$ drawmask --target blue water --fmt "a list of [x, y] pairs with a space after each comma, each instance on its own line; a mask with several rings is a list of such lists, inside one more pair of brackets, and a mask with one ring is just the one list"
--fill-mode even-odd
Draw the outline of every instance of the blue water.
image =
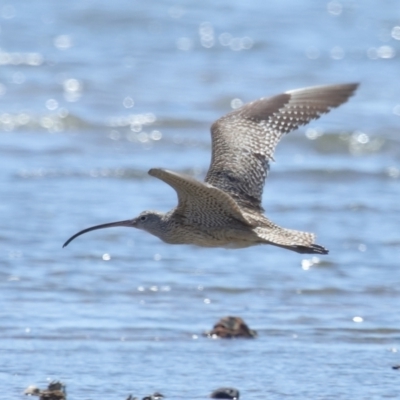
[[[131, 393], [140, 397], [158, 390], [169, 398], [205, 398], [219, 386], [234, 386], [240, 390], [242, 399], [377, 399], [398, 397], [399, 373], [390, 367], [400, 363], [400, 83], [400, 26], [398, 1], [267, 1], [114, 1], [76, 0], [65, 2], [4, 0], [0, 5], [0, 367], [1, 399], [23, 399], [23, 390], [31, 383], [44, 388], [53, 378], [65, 382], [69, 399], [124, 399]], [[167, 211], [177, 203], [173, 189], [146, 174], [150, 167], [164, 167], [203, 178], [210, 162], [210, 123], [231, 109], [232, 99], [247, 101], [305, 86], [355, 81], [362, 83], [355, 96], [337, 110], [284, 139], [278, 147], [265, 190], [264, 207], [272, 220], [285, 227], [315, 232], [330, 254], [315, 258], [265, 246], [239, 250], [210, 249], [168, 245], [143, 232], [124, 228], [91, 232], [62, 249], [63, 242], [76, 231], [94, 225], [133, 217], [146, 208]], [[208, 340], [201, 335], [225, 315], [239, 315], [260, 334], [256, 340]]]

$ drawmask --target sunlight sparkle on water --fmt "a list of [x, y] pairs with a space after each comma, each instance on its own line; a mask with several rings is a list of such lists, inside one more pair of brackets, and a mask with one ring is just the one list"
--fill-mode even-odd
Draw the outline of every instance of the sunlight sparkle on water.
[[157, 130], [153, 130], [150, 134], [150, 138], [155, 141], [157, 141], [161, 139], [162, 138], [162, 134], [161, 132]]
[[392, 28], [391, 34], [392, 38], [396, 40], [400, 40], [400, 26], [396, 26]]
[[330, 1], [327, 5], [327, 9], [330, 15], [331, 14], [333, 16], [337, 16], [341, 15], [342, 11], [343, 11], [343, 7], [341, 3], [337, 1], [333, 0], [334, 1]]
[[387, 175], [388, 173], [389, 177], [394, 178], [396, 179], [400, 177], [400, 170], [398, 168], [394, 167], [388, 167], [387, 170]]
[[132, 108], [134, 106], [134, 102], [132, 98], [128, 96], [124, 98], [123, 102], [123, 106], [126, 108]]
[[234, 51], [247, 50], [251, 49], [253, 46], [254, 42], [252, 38], [248, 36], [240, 37], [233, 37], [233, 35], [228, 32], [221, 33], [218, 38], [219, 42], [222, 46], [230, 47], [230, 49]]
[[71, 37], [68, 35], [60, 35], [56, 37], [55, 37], [53, 42], [55, 47], [61, 50], [64, 50], [69, 48], [73, 45]]
[[65, 99], [70, 102], [74, 102], [80, 99], [82, 89], [82, 85], [80, 81], [76, 79], [72, 78], [68, 79], [67, 79], [63, 82], [64, 94]]
[[52, 111], [53, 110], [57, 109], [58, 107], [58, 102], [54, 99], [48, 99], [46, 102], [46, 108]]
[[311, 266], [312, 266], [319, 263], [320, 261], [320, 259], [319, 258], [314, 256], [315, 257], [313, 257], [309, 259], [303, 259], [301, 262], [301, 266], [304, 271], [309, 270]]
[[365, 252], [367, 250], [367, 246], [366, 245], [362, 243], [363, 244], [359, 244], [358, 249], [360, 252]]
[[384, 45], [377, 48], [376, 47], [372, 47], [368, 48], [367, 53], [368, 58], [375, 60], [380, 58], [383, 59], [391, 59], [395, 57], [396, 53], [395, 49], [392, 47], [388, 45]]
[[241, 107], [243, 105], [243, 101], [242, 100], [238, 98], [234, 98], [231, 102], [231, 104], [230, 104], [232, 109], [236, 109]]
[[12, 53], [0, 51], [0, 65], [23, 65], [21, 64], [32, 66], [40, 66], [43, 62], [43, 56], [38, 53]]
[[211, 23], [209, 22], [204, 22], [200, 24], [199, 31], [200, 41], [202, 46], [206, 48], [210, 48], [214, 46], [215, 42], [214, 37], [214, 29]]
[[314, 140], [323, 135], [323, 131], [319, 129], [313, 128], [308, 128], [305, 133], [306, 137], [311, 140]]

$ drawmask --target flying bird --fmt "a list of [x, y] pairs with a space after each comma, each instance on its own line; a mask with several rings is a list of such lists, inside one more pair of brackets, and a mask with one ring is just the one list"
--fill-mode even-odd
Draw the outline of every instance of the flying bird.
[[65, 242], [64, 247], [77, 237], [93, 230], [115, 227], [131, 227], [147, 231], [168, 244], [189, 244], [206, 247], [244, 248], [255, 245], [267, 244], [276, 246], [299, 253], [318, 254], [327, 254], [328, 250], [315, 243], [315, 234], [280, 227], [265, 216], [262, 206], [262, 193], [276, 146], [284, 135], [304, 125], [346, 102], [358, 87], [357, 83], [310, 87], [293, 90], [268, 98], [264, 98], [248, 103], [218, 119], [211, 127], [212, 143], [212, 153], [211, 164], [203, 183], [187, 175], [159, 168], [150, 169], [148, 173], [170, 185], [177, 192], [178, 206], [166, 213], [155, 211], [144, 211], [132, 219], [98, 225], [79, 231]]

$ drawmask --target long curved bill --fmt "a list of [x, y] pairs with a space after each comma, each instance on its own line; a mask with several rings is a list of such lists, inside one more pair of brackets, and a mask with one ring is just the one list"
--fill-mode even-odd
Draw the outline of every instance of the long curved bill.
[[110, 223], [109, 223], [98, 225], [84, 229], [75, 234], [71, 237], [63, 244], [63, 248], [67, 246], [70, 242], [79, 236], [85, 233], [95, 230], [114, 227], [133, 227], [134, 225], [133, 220], [123, 220], [125, 221], [121, 221]]

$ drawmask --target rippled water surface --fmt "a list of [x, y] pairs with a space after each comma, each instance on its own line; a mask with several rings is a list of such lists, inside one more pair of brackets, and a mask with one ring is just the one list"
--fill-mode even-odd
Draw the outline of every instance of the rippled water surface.
[[[400, 363], [400, 78], [400, 25], [398, 1], [260, 1], [116, 1], [75, 0], [66, 2], [5, 0], [0, 5], [0, 378], [2, 399], [23, 399], [23, 389], [32, 383], [42, 387], [55, 378], [66, 383], [69, 399], [125, 399], [130, 392], [140, 397], [158, 390], [169, 398], [205, 398], [218, 386], [234, 386], [240, 390], [242, 399], [367, 399], [398, 398], [400, 375], [392, 366]], [[144, 209], [170, 210], [177, 202], [172, 188], [146, 174], [150, 167], [164, 167], [203, 178], [210, 161], [209, 125], [235, 104], [309, 85], [360, 81], [359, 91], [349, 102], [301, 130], [286, 136], [278, 148], [264, 195], [264, 206], [272, 220], [285, 227], [316, 232], [319, 243], [330, 249], [328, 256], [312, 257], [265, 246], [241, 250], [208, 249], [168, 245], [143, 232], [122, 228], [91, 232], [62, 249], [63, 242], [76, 231], [92, 225], [131, 218]], [[225, 315], [239, 315], [259, 334], [256, 340], [208, 340], [201, 335]]]

